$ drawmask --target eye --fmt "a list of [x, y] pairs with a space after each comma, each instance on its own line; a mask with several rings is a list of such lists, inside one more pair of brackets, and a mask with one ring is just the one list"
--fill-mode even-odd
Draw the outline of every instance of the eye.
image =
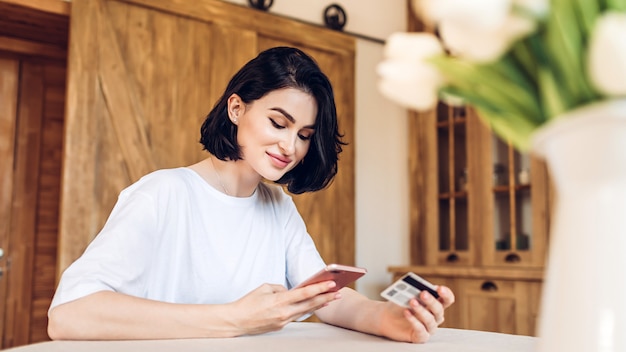
[[306, 141], [310, 140], [312, 137], [312, 135], [310, 134], [305, 135], [303, 134], [298, 134], [298, 136], [301, 140]]
[[274, 119], [270, 118], [269, 119], [271, 122], [272, 126], [278, 129], [283, 129], [286, 127], [284, 126], [283, 126], [277, 123]]

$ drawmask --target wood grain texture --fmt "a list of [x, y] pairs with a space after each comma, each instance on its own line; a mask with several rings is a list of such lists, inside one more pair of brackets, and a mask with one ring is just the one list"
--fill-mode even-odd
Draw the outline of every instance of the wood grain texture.
[[15, 54], [31, 56], [38, 56], [62, 60], [66, 58], [67, 54], [64, 48], [53, 45], [41, 43], [0, 35], [0, 52], [10, 52]]
[[68, 39], [67, 35], [69, 22], [68, 15], [70, 4], [60, 0], [2, 0], [0, 3], [0, 36], [10, 37], [43, 45], [63, 50], [67, 47]]
[[[97, 31], [97, 15], [94, 15], [96, 3], [88, 1], [75, 1], [72, 5], [70, 28], [75, 28], [69, 46], [69, 63], [66, 102], [65, 136], [64, 147], [60, 213], [58, 270], [64, 270], [83, 251], [88, 240], [85, 236], [93, 236], [103, 224], [97, 196], [98, 192], [95, 180], [95, 172], [102, 146], [96, 137], [105, 132], [98, 123], [106, 118], [104, 106], [97, 79], [99, 41], [93, 39]], [[114, 154], [108, 150], [109, 155]]]
[[29, 343], [49, 340], [47, 333], [47, 311], [56, 287], [56, 268], [61, 171], [64, 124], [65, 78], [66, 72], [65, 65], [54, 62], [50, 62], [43, 65], [44, 88], [43, 103], [45, 107], [42, 115], [41, 154], [38, 172], [38, 186], [36, 223], [34, 248], [33, 277], [32, 281], [30, 322], [29, 331]]
[[9, 250], [10, 252], [12, 204], [13, 195], [15, 140], [16, 121], [18, 101], [19, 61], [0, 57], [0, 182], [0, 246], [6, 254], [0, 260], [0, 269], [2, 273], [0, 277], [0, 304], [0, 349], [4, 346], [5, 334], [5, 321], [8, 292], [7, 266]]
[[[47, 340], [47, 311], [55, 286], [58, 212], [59, 204], [61, 159], [65, 97], [65, 49], [57, 43], [67, 43], [67, 24], [64, 38], [56, 38], [59, 32], [50, 29], [52, 24], [47, 22], [52, 18], [53, 23], [68, 23], [67, 15], [64, 20], [42, 14], [40, 9], [12, 5], [10, 20], [19, 26], [3, 26], [6, 12], [0, 13], [1, 33], [11, 35], [0, 38], [0, 66], [2, 81], [6, 84], [12, 76], [6, 72], [7, 62], [11, 62], [14, 90], [20, 90], [19, 98], [11, 98], [2, 92], [2, 137], [0, 143], [3, 151], [1, 159], [3, 166], [9, 162], [5, 156], [11, 154], [13, 166], [3, 168], [3, 187], [10, 183], [9, 197], [3, 195], [2, 216], [10, 214], [8, 219], [3, 218], [0, 222], [12, 228], [9, 232], [0, 234], [0, 242], [6, 253], [4, 264], [10, 260], [11, 265], [4, 278], [0, 282], [1, 297], [0, 306], [0, 348]], [[38, 21], [42, 22], [22, 33], [12, 33], [20, 26], [32, 25]], [[0, 9], [6, 9], [6, 2], [0, 2]]]
[[332, 52], [341, 52], [349, 55], [354, 52], [355, 40], [346, 34], [323, 27], [295, 21], [269, 13], [256, 10], [248, 7], [217, 0], [198, 0], [194, 1], [178, 0], [121, 0], [126, 2], [180, 15], [190, 18], [223, 26], [228, 26], [250, 30], [262, 36], [286, 40], [295, 45], [302, 45]]
[[23, 63], [21, 68], [20, 87], [20, 97], [18, 106], [15, 148], [15, 164], [14, 169], [12, 211], [10, 231], [11, 240], [10, 249], [11, 267], [5, 278], [11, 285], [19, 289], [11, 288], [6, 298], [5, 333], [5, 344], [12, 345], [21, 345], [29, 342], [29, 331], [32, 301], [31, 296], [34, 271], [34, 250], [36, 231], [39, 166], [41, 149], [41, 142], [44, 90], [43, 66], [39, 64]]
[[[70, 11], [70, 3], [66, 1], [62, 0], [2, 0], [3, 6], [13, 6], [18, 7], [25, 8], [29, 10], [34, 10], [45, 13], [58, 15], [63, 16], [67, 16]], [[40, 21], [34, 22], [40, 24]]]

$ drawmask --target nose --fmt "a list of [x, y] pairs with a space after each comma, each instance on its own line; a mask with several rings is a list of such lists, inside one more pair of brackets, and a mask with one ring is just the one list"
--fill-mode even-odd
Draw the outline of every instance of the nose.
[[290, 132], [289, 134], [285, 134], [284, 138], [283, 138], [279, 141], [278, 145], [281, 151], [284, 155], [291, 155], [295, 153], [295, 149], [297, 137], [297, 133], [292, 134]]

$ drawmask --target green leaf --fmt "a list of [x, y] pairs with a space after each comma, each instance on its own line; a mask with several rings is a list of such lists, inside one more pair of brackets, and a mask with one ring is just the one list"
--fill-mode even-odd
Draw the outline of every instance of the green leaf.
[[457, 59], [445, 57], [437, 57], [428, 61], [436, 66], [441, 73], [445, 75], [449, 82], [448, 86], [452, 86], [464, 92], [468, 91], [487, 97], [496, 105], [509, 111], [513, 111], [524, 115], [533, 116], [541, 115], [541, 111], [536, 98], [531, 91], [523, 89], [519, 82], [517, 82], [507, 77], [502, 76], [495, 67], [488, 65], [476, 65]]
[[563, 91], [561, 95], [571, 97], [565, 101], [570, 105], [566, 108], [572, 108], [583, 102], [591, 100], [596, 95], [586, 79], [586, 68], [583, 63], [586, 53], [586, 49], [583, 30], [570, 0], [552, 0], [552, 6], [546, 28], [545, 47], [549, 51], [548, 62], [553, 74], [561, 83]]
[[582, 34], [583, 41], [586, 43], [589, 36], [593, 29], [596, 20], [600, 13], [600, 5], [597, 1], [581, 0], [572, 0], [572, 6], [574, 10], [579, 21], [580, 27]]
[[603, 6], [602, 10], [626, 11], [626, 0], [604, 0], [604, 8]]
[[516, 148], [522, 151], [529, 150], [532, 135], [540, 125], [534, 124], [524, 117], [511, 114], [504, 112], [498, 113], [480, 108], [476, 108], [479, 117], [490, 126], [494, 133], [499, 136], [504, 140], [511, 142]]

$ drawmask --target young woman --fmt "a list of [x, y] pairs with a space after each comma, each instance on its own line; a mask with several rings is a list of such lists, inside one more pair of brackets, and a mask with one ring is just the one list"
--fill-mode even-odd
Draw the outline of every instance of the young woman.
[[293, 193], [316, 191], [325, 188], [336, 174], [338, 156], [342, 148], [331, 84], [314, 61], [299, 49], [278, 46], [261, 53], [234, 75], [223, 94], [202, 125], [200, 142], [212, 156], [189, 167], [159, 170], [145, 176], [122, 192], [104, 227], [82, 256], [64, 272], [49, 311], [48, 333], [52, 339], [147, 339], [240, 336], [278, 330], [290, 322], [314, 312], [323, 322], [401, 341], [418, 343], [426, 341], [444, 319], [444, 309], [455, 301], [453, 293], [446, 287], [438, 287], [439, 301], [424, 291], [420, 297], [423, 304], [414, 299], [409, 310], [390, 303], [371, 300], [346, 287], [334, 293], [329, 291], [336, 283], [329, 281], [289, 290], [325, 266], [290, 196], [277, 185], [268, 184], [265, 180], [285, 185]]

